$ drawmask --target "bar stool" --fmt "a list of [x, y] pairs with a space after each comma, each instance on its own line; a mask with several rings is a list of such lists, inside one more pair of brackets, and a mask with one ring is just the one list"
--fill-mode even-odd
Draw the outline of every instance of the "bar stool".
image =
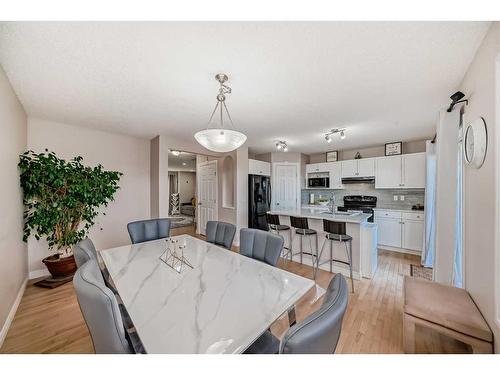
[[[317, 230], [309, 229], [307, 218], [290, 216], [291, 225], [295, 230], [295, 234], [300, 236], [300, 263], [303, 264], [303, 254], [311, 255], [312, 261], [313, 271], [315, 268], [315, 264], [318, 260], [318, 243]], [[303, 252], [303, 238], [308, 236], [311, 252]], [[311, 236], [315, 236], [315, 244], [316, 254], [312, 253], [312, 247]], [[293, 244], [293, 238], [292, 241]]]
[[280, 232], [288, 231], [288, 235], [289, 239], [288, 247], [284, 246], [283, 249], [288, 250], [282, 254], [285, 259], [288, 255], [291, 261], [292, 259], [292, 253], [291, 249], [292, 237], [290, 227], [291, 226], [280, 224], [280, 220], [278, 215], [271, 214], [267, 213], [266, 215], [269, 231], [283, 237]]
[[[352, 237], [346, 234], [346, 222], [337, 222], [324, 219], [323, 222], [323, 229], [326, 233], [326, 237], [318, 257], [317, 266], [315, 270], [315, 278], [319, 266], [328, 262], [330, 265], [330, 272], [332, 272], [332, 263], [335, 262], [341, 263], [349, 266], [352, 290], [354, 294], [354, 286], [352, 266]], [[341, 243], [344, 243], [348, 262], [340, 259], [333, 258], [333, 241]], [[321, 263], [319, 263], [327, 241], [330, 243], [330, 258]]]

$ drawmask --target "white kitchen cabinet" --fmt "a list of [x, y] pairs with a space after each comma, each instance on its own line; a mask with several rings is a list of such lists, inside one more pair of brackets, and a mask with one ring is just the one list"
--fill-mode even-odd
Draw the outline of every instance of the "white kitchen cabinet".
[[393, 218], [377, 217], [375, 220], [378, 226], [378, 244], [380, 245], [393, 247], [398, 248], [402, 248], [402, 228], [401, 219]]
[[330, 175], [330, 188], [333, 189], [342, 189], [345, 187], [342, 185], [341, 178], [341, 173], [342, 167], [341, 162], [328, 162], [328, 167]]
[[388, 188], [408, 189], [411, 188], [425, 188], [426, 165], [425, 164], [425, 153], [415, 153], [413, 154], [408, 154], [393, 156], [380, 157], [376, 159], [375, 184], [375, 188], [383, 189]]
[[419, 211], [375, 210], [375, 221], [378, 225], [378, 245], [389, 247], [394, 251], [408, 252], [407, 250], [415, 251], [419, 252], [423, 250], [424, 242], [424, 213]]
[[380, 157], [376, 159], [375, 187], [376, 188], [400, 188], [402, 181], [402, 159], [400, 155], [395, 156]]
[[404, 173], [403, 180], [403, 184], [404, 188], [425, 188], [426, 180], [426, 162], [425, 153], [416, 153], [412, 154], [407, 154], [403, 155], [403, 169]]
[[249, 159], [249, 169], [248, 174], [262, 175], [266, 176], [270, 176], [271, 174], [271, 164], [267, 162], [261, 161], [259, 160]]
[[406, 249], [414, 250], [418, 251], [422, 251], [423, 245], [424, 221], [421, 221], [404, 219], [403, 224], [403, 242], [402, 247]]
[[375, 159], [373, 158], [368, 158], [366, 159], [358, 159], [358, 177], [371, 177], [375, 176]]
[[346, 160], [341, 162], [342, 168], [342, 178], [363, 177], [373, 177], [375, 174], [375, 158], [369, 158], [367, 159], [362, 159]]
[[330, 163], [324, 162], [326, 163], [320, 163], [306, 164], [306, 173], [318, 173], [329, 172], [329, 165]]
[[357, 177], [358, 169], [358, 161], [356, 160], [346, 160], [341, 162], [341, 176], [342, 178], [346, 178]]

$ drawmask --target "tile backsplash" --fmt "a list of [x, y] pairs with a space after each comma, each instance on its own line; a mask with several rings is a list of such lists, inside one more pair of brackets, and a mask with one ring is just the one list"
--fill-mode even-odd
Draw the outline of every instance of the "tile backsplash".
[[[335, 198], [335, 205], [342, 206], [343, 204], [343, 197], [346, 195], [368, 195], [377, 197], [377, 207], [382, 208], [394, 208], [411, 209], [412, 206], [417, 204], [424, 205], [425, 189], [375, 189], [373, 184], [359, 183], [361, 184], [353, 184], [345, 185], [346, 189], [339, 190], [317, 189], [302, 189], [301, 194], [301, 200], [302, 204], [309, 204], [309, 194], [314, 193], [316, 201], [320, 196], [323, 198], [330, 198], [333, 194]], [[399, 200], [401, 196], [404, 196], [404, 201]], [[396, 195], [398, 200], [394, 202], [394, 196]]]

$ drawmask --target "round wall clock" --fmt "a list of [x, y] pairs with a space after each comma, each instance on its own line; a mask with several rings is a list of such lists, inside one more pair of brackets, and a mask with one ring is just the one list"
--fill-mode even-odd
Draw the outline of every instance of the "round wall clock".
[[487, 150], [487, 127], [484, 118], [481, 117], [467, 125], [464, 138], [464, 157], [467, 164], [478, 169], [483, 165]]

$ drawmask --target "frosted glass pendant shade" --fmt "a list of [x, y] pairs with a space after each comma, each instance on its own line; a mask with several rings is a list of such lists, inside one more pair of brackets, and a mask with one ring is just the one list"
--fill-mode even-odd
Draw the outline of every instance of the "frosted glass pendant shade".
[[202, 130], [194, 134], [195, 140], [208, 150], [216, 152], [229, 152], [234, 150], [238, 148], [244, 144], [247, 138], [247, 136], [240, 132], [234, 130], [218, 128], [208, 129]]

